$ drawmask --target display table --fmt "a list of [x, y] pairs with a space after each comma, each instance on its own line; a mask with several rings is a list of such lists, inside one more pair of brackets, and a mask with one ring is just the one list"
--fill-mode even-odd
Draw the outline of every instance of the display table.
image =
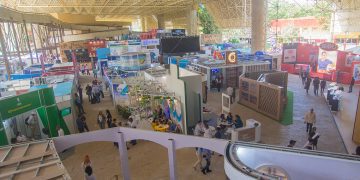
[[331, 83], [328, 88], [327, 90], [326, 97], [327, 101], [330, 106], [331, 111], [339, 111], [339, 106], [341, 99], [343, 91], [343, 89], [344, 88], [340, 87], [334, 83]]
[[250, 119], [246, 120], [246, 126], [242, 128], [232, 129], [231, 130], [231, 140], [233, 141], [237, 141], [256, 142], [260, 142], [261, 138], [261, 123], [253, 119]]

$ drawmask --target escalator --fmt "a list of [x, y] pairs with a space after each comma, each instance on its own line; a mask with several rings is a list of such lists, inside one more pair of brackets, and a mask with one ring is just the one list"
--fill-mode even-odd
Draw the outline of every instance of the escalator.
[[360, 179], [360, 157], [356, 156], [318, 151], [291, 148], [260, 144], [241, 142], [231, 142], [226, 147], [224, 168], [229, 179], [258, 179], [271, 180], [275, 179], [280, 180], [319, 180], [323, 179], [330, 180], [351, 180]]

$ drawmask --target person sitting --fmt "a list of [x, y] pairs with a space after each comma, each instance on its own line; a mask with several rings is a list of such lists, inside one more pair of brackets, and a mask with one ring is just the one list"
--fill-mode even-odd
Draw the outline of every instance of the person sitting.
[[158, 106], [158, 116], [159, 118], [163, 117], [163, 110], [159, 104]]
[[226, 119], [228, 124], [232, 124], [233, 122], [233, 117], [231, 112], [229, 112]]
[[222, 122], [225, 122], [226, 121], [225, 116], [226, 115], [222, 114], [220, 115], [220, 119], [218, 119]]
[[210, 112], [210, 110], [209, 110], [204, 107], [203, 108], [203, 112]]
[[26, 142], [27, 140], [26, 136], [23, 135], [19, 132], [17, 132], [16, 137], [16, 141], [17, 143]]
[[243, 123], [239, 115], [236, 115], [235, 126], [235, 128], [242, 128], [243, 127]]

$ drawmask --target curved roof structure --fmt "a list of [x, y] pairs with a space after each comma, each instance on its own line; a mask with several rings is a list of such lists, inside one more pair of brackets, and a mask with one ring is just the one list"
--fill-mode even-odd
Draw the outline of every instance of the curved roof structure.
[[63, 16], [70, 14], [75, 18], [74, 14], [79, 16], [84, 15], [88, 16], [87, 19], [91, 17], [94, 23], [110, 24], [116, 22], [114, 25], [123, 23], [128, 25], [128, 23], [144, 17], [149, 19], [148, 25], [151, 27], [158, 19], [152, 19], [151, 16], [163, 14], [166, 21], [171, 21], [174, 27], [184, 27], [186, 24], [185, 18], [187, 17], [185, 12], [202, 2], [209, 10], [209, 11], [213, 16], [216, 23], [220, 28], [231, 28], [248, 27], [250, 26], [251, 4], [251, 0], [121, 0], [123, 1], [115, 0], [2, 0], [0, 5], [8, 7], [22, 12], [33, 13], [51, 13], [58, 19], [64, 20]]

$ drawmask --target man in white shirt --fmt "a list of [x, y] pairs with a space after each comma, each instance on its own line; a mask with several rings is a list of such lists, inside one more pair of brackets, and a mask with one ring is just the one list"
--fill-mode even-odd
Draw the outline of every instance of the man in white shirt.
[[57, 126], [56, 128], [58, 133], [59, 138], [60, 136], [64, 136], [64, 132], [62, 128], [59, 127], [61, 126]]
[[208, 126], [208, 124], [204, 123], [204, 135], [202, 135], [206, 138], [213, 138], [215, 130], [215, 128], [211, 126]]
[[30, 116], [29, 117], [25, 119], [25, 123], [30, 130], [31, 134], [30, 136], [32, 139], [33, 141], [35, 138], [35, 124], [36, 126], [35, 112], [32, 112]]

